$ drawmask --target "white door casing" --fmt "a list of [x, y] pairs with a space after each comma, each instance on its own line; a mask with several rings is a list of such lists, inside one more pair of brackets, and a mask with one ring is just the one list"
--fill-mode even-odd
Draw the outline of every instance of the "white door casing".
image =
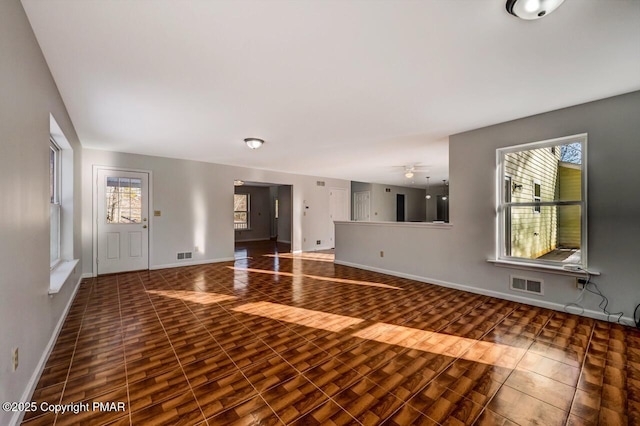
[[149, 173], [108, 169], [98, 169], [96, 182], [97, 186], [97, 274], [104, 274], [149, 269]]

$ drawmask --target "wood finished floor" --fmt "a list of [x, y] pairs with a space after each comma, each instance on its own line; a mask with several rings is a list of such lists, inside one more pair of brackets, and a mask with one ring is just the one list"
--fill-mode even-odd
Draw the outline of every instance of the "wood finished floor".
[[109, 424], [116, 425], [324, 424], [447, 425], [475, 424], [480, 425], [640, 425], [640, 332], [632, 328], [333, 264], [331, 253], [271, 254], [268, 245], [254, 244], [238, 248], [236, 262], [122, 274], [83, 280], [32, 399], [53, 404], [75, 402], [126, 402], [125, 412], [27, 413], [23, 425]]

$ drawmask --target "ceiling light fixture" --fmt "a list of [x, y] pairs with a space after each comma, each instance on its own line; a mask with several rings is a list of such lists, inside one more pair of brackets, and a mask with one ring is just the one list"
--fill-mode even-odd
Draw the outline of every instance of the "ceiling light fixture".
[[532, 20], [539, 19], [549, 14], [559, 7], [565, 0], [507, 0], [506, 4], [506, 8], [509, 13], [519, 18], [526, 20]]
[[427, 200], [431, 199], [430, 190], [430, 183], [429, 181], [430, 177], [426, 177], [427, 181], [427, 191], [426, 198]]
[[234, 186], [240, 186], [244, 185], [245, 182], [241, 180], [234, 180]]
[[261, 147], [264, 143], [264, 140], [257, 138], [245, 138], [244, 141], [250, 149], [257, 149]]
[[442, 196], [442, 200], [445, 201], [448, 199], [448, 185], [446, 179], [443, 179], [443, 184], [445, 187], [445, 194]]
[[409, 170], [405, 172], [405, 177], [408, 178], [412, 178], [414, 175], [414, 173], [410, 170]]

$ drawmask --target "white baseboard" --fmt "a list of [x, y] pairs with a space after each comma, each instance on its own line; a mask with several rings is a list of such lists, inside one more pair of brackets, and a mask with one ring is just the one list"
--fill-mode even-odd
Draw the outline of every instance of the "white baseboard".
[[[20, 401], [31, 401], [33, 393], [36, 389], [37, 384], [44, 369], [47, 361], [52, 351], [74, 299], [78, 290], [83, 277], [81, 276], [78, 280], [66, 306], [61, 315], [58, 322], [55, 327], [48, 343], [24, 391]], [[16, 411], [10, 419], [9, 425], [16, 426], [21, 423], [25, 413], [24, 411]]]
[[294, 250], [293, 249], [292, 254], [300, 254], [304, 252], [301, 250]]
[[83, 273], [81, 277], [81, 279], [93, 278], [97, 276], [93, 273], [91, 272], [89, 273]]
[[[450, 282], [385, 269], [338, 260], [334, 260], [335, 264], [376, 272], [398, 277], [440, 286], [488, 296], [554, 310], [564, 312], [564, 304], [530, 298], [523, 296], [516, 295]], [[573, 310], [569, 311], [574, 314], [605, 321], [616, 322], [616, 317], [607, 318], [607, 315], [599, 311], [585, 309], [582, 313], [574, 312]], [[623, 317], [620, 320], [632, 325], [635, 321], [630, 317]]]
[[229, 257], [227, 258], [210, 259], [198, 260], [187, 261], [176, 263], [168, 264], [154, 265], [149, 267], [150, 270], [154, 270], [172, 268], [198, 265], [223, 262], [234, 261], [236, 257]]
[[291, 244], [291, 241], [287, 240], [282, 240], [278, 239], [277, 241], [278, 243]]
[[235, 239], [235, 242], [253, 242], [266, 241], [270, 241], [270, 238], [268, 237], [264, 238], [246, 239]]

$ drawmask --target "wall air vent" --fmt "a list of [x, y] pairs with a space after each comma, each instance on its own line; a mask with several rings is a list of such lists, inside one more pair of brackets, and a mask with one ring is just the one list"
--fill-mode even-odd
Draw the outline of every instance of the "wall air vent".
[[185, 255], [185, 259], [192, 259], [192, 252], [185, 252], [184, 255]]
[[510, 279], [510, 288], [511, 290], [529, 293], [541, 295], [543, 294], [543, 281], [538, 279], [534, 279], [525, 277], [511, 276]]
[[177, 259], [179, 260], [183, 260], [185, 257], [185, 253], [177, 253]]
[[321, 186], [323, 187], [325, 186], [325, 182], [323, 181], [317, 181], [317, 186]]

